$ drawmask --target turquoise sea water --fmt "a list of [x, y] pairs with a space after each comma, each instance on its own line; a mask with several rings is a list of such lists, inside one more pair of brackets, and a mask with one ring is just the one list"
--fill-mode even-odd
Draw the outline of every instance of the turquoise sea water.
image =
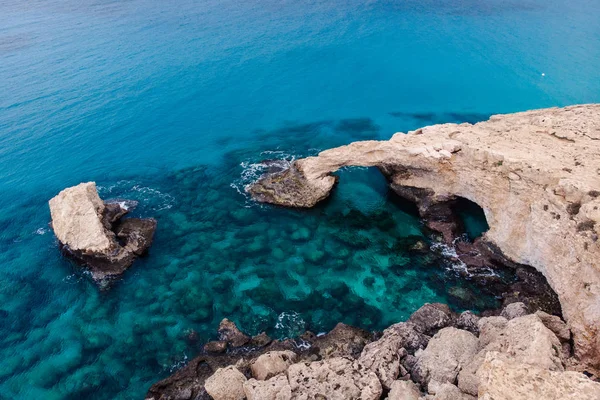
[[[340, 321], [375, 330], [405, 318], [426, 301], [446, 301], [457, 309], [482, 309], [496, 305], [493, 297], [457, 277], [450, 261], [433, 251], [414, 251], [415, 241], [430, 240], [412, 209], [389, 193], [382, 177], [372, 169], [345, 170], [333, 198], [311, 211], [295, 211], [256, 205], [245, 196], [242, 188], [261, 172], [258, 163], [265, 158], [292, 159], [355, 140], [383, 138], [430, 123], [476, 121], [495, 113], [600, 101], [600, 3], [594, 0], [568, 1], [437, 0], [405, 1], [183, 1], [171, 4], [154, 0], [108, 1], [0, 1], [0, 399], [141, 399], [151, 384], [196, 354], [203, 342], [213, 337], [218, 321], [226, 315], [252, 334], [264, 330], [280, 338], [305, 330], [324, 331]], [[157, 217], [159, 226], [149, 257], [138, 262], [110, 291], [102, 292], [61, 255], [49, 227], [47, 200], [64, 187], [95, 179], [103, 198], [123, 197], [141, 200], [136, 215]], [[466, 214], [470, 232], [475, 232], [472, 213]], [[192, 329], [199, 334], [197, 343], [186, 339]]]

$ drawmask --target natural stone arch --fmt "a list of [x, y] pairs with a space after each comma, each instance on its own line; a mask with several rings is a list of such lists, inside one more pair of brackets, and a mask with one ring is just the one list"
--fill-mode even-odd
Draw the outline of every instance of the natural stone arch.
[[600, 105], [583, 105], [557, 109], [548, 109], [491, 117], [489, 121], [476, 124], [448, 124], [426, 127], [406, 134], [398, 133], [388, 141], [363, 141], [321, 152], [318, 156], [297, 160], [288, 170], [265, 177], [249, 188], [249, 192], [259, 201], [294, 207], [311, 207], [328, 196], [336, 181], [332, 173], [345, 166], [378, 167], [387, 175], [396, 191], [408, 188], [414, 193], [426, 193], [418, 201], [441, 202], [458, 195], [474, 202], [483, 209], [490, 228], [484, 235], [484, 240], [496, 247], [511, 261], [532, 266], [542, 273], [559, 297], [564, 314], [573, 332], [576, 356], [593, 368], [600, 369], [600, 205]]

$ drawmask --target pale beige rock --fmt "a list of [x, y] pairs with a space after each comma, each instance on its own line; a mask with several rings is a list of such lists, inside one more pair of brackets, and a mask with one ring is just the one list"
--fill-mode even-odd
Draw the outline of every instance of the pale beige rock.
[[206, 379], [204, 386], [207, 393], [215, 400], [241, 400], [245, 399], [244, 384], [247, 380], [245, 376], [236, 368], [233, 366], [229, 366], [225, 368], [219, 368], [213, 375]]
[[390, 385], [391, 389], [388, 395], [387, 400], [419, 400], [421, 393], [416, 385], [412, 381], [396, 380]]
[[488, 352], [478, 374], [480, 379], [479, 394], [479, 399], [486, 400], [529, 400], [533, 399], [554, 400], [574, 399], [581, 400], [595, 400], [600, 399], [600, 383], [593, 382], [584, 375], [576, 372], [561, 372], [551, 371], [531, 365], [519, 363], [515, 361], [508, 361], [495, 352]]
[[390, 389], [393, 382], [398, 378], [400, 371], [400, 362], [402, 345], [403, 341], [401, 336], [396, 334], [390, 334], [388, 330], [388, 334], [384, 334], [379, 340], [370, 343], [365, 346], [359, 359], [362, 364], [376, 373], [384, 388]]
[[59, 241], [73, 250], [93, 251], [102, 252], [107, 250], [114, 246], [114, 235], [102, 225], [102, 216], [105, 206], [99, 196], [94, 182], [87, 182], [65, 189], [49, 201], [53, 230]]
[[265, 381], [260, 381], [255, 379], [251, 379], [244, 383], [243, 387], [247, 400], [291, 400], [292, 398], [291, 389], [287, 377], [283, 374], [271, 378]]
[[509, 320], [526, 315], [528, 314], [528, 310], [524, 303], [520, 302], [516, 302], [508, 305], [501, 311], [501, 316]]
[[291, 364], [296, 360], [297, 356], [294, 352], [288, 350], [284, 351], [272, 351], [261, 355], [250, 365], [253, 377], [259, 380], [265, 380], [286, 371]]
[[411, 372], [411, 376], [420, 383], [426, 386], [432, 381], [454, 384], [458, 374], [463, 367], [469, 363], [478, 351], [478, 339], [470, 332], [451, 327], [440, 330], [430, 341], [428, 345], [419, 357], [416, 364]]
[[427, 398], [434, 400], [475, 400], [476, 397], [463, 393], [459, 388], [454, 385], [447, 383], [443, 383], [432, 381], [429, 386], [430, 393], [434, 395]]
[[330, 400], [378, 400], [382, 393], [382, 387], [375, 373], [358, 362], [345, 358], [334, 358], [322, 361], [309, 363], [298, 363], [290, 366], [287, 373], [289, 382], [292, 389], [292, 398], [296, 400], [309, 400], [323, 398]]
[[485, 241], [495, 244], [510, 260], [532, 266], [542, 273], [559, 297], [564, 315], [573, 333], [576, 355], [591, 366], [600, 367], [600, 214], [600, 103], [493, 116], [488, 121], [475, 124], [448, 124], [429, 126], [407, 134], [397, 133], [388, 141], [364, 141], [324, 151], [317, 156], [299, 160], [294, 163], [294, 185], [300, 188], [283, 196], [271, 195], [270, 189], [284, 187], [286, 183], [270, 179], [268, 188], [260, 181], [248, 190], [254, 194], [253, 187], [261, 188], [258, 200], [293, 206], [311, 206], [328, 195], [336, 181], [331, 173], [344, 166], [391, 167], [395, 172], [391, 177], [393, 185], [431, 189], [435, 198], [462, 197], [477, 203], [484, 210], [490, 229], [484, 236]]
[[460, 372], [458, 376], [458, 386], [463, 392], [473, 395], [478, 394], [479, 380], [477, 373], [488, 351], [499, 352], [501, 356], [525, 364], [533, 365], [550, 370], [557, 371], [564, 371], [561, 346], [557, 337], [545, 326], [537, 315], [531, 314], [508, 321], [502, 317], [496, 317], [482, 318], [479, 323], [480, 331], [479, 341], [482, 349]]

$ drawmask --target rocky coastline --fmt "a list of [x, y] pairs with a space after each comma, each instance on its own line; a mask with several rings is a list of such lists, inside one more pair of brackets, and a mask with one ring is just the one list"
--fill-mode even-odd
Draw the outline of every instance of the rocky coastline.
[[406, 321], [397, 323], [378, 333], [372, 333], [340, 323], [329, 333], [321, 335], [307, 332], [295, 339], [271, 340], [265, 333], [252, 337], [241, 332], [232, 321], [223, 320], [218, 330], [219, 340], [205, 344], [203, 353], [171, 376], [153, 385], [146, 396], [146, 400], [236, 399], [261, 400], [312, 399], [464, 400], [480, 399], [560, 399], [564, 398], [597, 399], [600, 395], [600, 382], [581, 373], [569, 371], [577, 362], [573, 357], [571, 333], [567, 325], [560, 317], [538, 310], [532, 313], [524, 303], [516, 302], [482, 317], [469, 312], [453, 313], [446, 304], [425, 304]]
[[494, 260], [507, 265], [525, 265], [533, 267], [543, 275], [559, 298], [563, 314], [573, 333], [576, 357], [588, 370], [599, 371], [600, 365], [600, 174], [600, 104], [592, 104], [492, 116], [488, 121], [473, 124], [447, 124], [430, 126], [406, 133], [397, 133], [388, 141], [363, 141], [321, 152], [318, 156], [297, 160], [287, 170], [266, 175], [247, 189], [256, 200], [289, 207], [311, 207], [328, 197], [338, 179], [332, 173], [346, 166], [377, 167], [386, 177], [395, 192], [416, 204], [428, 227], [442, 233], [445, 242], [453, 241], [457, 231], [448, 206], [458, 199], [468, 199], [483, 208], [490, 229], [475, 243], [457, 246], [466, 263], [476, 268], [479, 263]]
[[[600, 224], [600, 105], [584, 105], [495, 116], [480, 124], [443, 124], [395, 135], [391, 140], [358, 142], [295, 161], [288, 169], [271, 171], [246, 189], [256, 200], [288, 207], [312, 207], [329, 196], [337, 181], [334, 171], [345, 166], [377, 167], [388, 180], [391, 188], [401, 197], [415, 203], [426, 227], [456, 252], [456, 259], [465, 266], [465, 277], [499, 293], [503, 306], [477, 315], [469, 311], [454, 313], [446, 304], [425, 304], [404, 322], [399, 322], [380, 332], [367, 332], [341, 323], [325, 335], [308, 332], [295, 339], [272, 340], [264, 333], [252, 338], [239, 331], [233, 322], [224, 319], [219, 328], [219, 340], [207, 343], [201, 354], [173, 375], [151, 386], [145, 400], [234, 399], [344, 399], [435, 400], [600, 398], [599, 368], [600, 364], [600, 268], [598, 264]], [[490, 228], [483, 236], [472, 241], [465, 238], [464, 229], [454, 210], [456, 201], [467, 199], [482, 207]], [[488, 271], [511, 270], [516, 278], [508, 284], [500, 282]]]

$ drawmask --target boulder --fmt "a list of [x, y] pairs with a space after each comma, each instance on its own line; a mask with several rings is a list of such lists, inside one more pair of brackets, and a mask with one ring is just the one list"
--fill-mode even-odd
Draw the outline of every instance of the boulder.
[[297, 355], [291, 351], [271, 351], [261, 355], [250, 365], [253, 377], [259, 380], [266, 380], [274, 376], [286, 371], [291, 364], [296, 361]]
[[292, 364], [288, 370], [288, 377], [292, 392], [292, 398], [299, 400], [319, 399], [338, 400], [378, 400], [382, 393], [382, 387], [375, 373], [354, 360], [335, 357], [327, 360], [309, 363], [302, 363]]
[[447, 383], [440, 383], [435, 381], [431, 381], [429, 385], [430, 392], [434, 396], [427, 396], [426, 399], [437, 400], [476, 400], [476, 397], [463, 393], [459, 388], [454, 385]]
[[413, 323], [417, 331], [430, 336], [434, 334], [439, 330], [449, 325], [450, 325], [452, 315], [448, 305], [439, 303], [426, 303], [411, 315], [408, 322]]
[[320, 152], [318, 156], [295, 160], [288, 170], [262, 177], [247, 189], [259, 201], [294, 207], [311, 207], [328, 196], [337, 182], [332, 173], [341, 168], [351, 166], [376, 167], [384, 171], [393, 189], [416, 188], [434, 203], [460, 197], [473, 201], [483, 209], [490, 228], [481, 239], [506, 260], [533, 267], [542, 274], [559, 298], [562, 312], [572, 331], [576, 357], [593, 368], [600, 369], [600, 244], [598, 238], [600, 234], [600, 174], [600, 103], [491, 116], [488, 121], [473, 124], [443, 124], [424, 127], [408, 133], [397, 133], [389, 140], [375, 140], [361, 141]]
[[502, 317], [494, 317], [482, 318], [479, 325], [480, 329], [480, 335], [479, 340], [481, 349], [468, 365], [463, 368], [458, 377], [458, 386], [463, 392], [477, 396], [479, 384], [477, 373], [487, 353], [493, 351], [502, 353], [520, 363], [537, 366], [541, 368], [557, 371], [563, 371], [563, 365], [561, 344], [554, 334], [547, 328], [535, 314], [531, 314], [508, 321]]
[[244, 383], [243, 387], [247, 400], [291, 400], [292, 396], [291, 389], [287, 377], [283, 374], [271, 378], [265, 381], [251, 379]]
[[245, 399], [244, 384], [247, 380], [245, 376], [237, 369], [233, 366], [227, 366], [229, 367], [219, 369], [211, 376], [206, 380], [204, 385], [207, 393], [215, 400], [241, 400]]
[[157, 223], [154, 219], [141, 219], [137, 218], [121, 219], [137, 203], [125, 201], [106, 203], [100, 199], [94, 182], [89, 182], [65, 189], [49, 201], [53, 229], [63, 253], [88, 269], [93, 279], [102, 287], [107, 287], [111, 280], [119, 276], [130, 267], [136, 258], [146, 253], [152, 242]]
[[528, 314], [527, 308], [524, 303], [520, 302], [516, 302], [507, 305], [501, 312], [500, 316], [501, 316], [509, 320], [519, 317], [524, 316]]
[[420, 349], [424, 349], [431, 338], [417, 330], [415, 325], [409, 322], [400, 322], [389, 327], [384, 330], [383, 336], [395, 336], [399, 338], [400, 347], [405, 348], [409, 354], [413, 354]]
[[479, 399], [486, 400], [529, 400], [533, 399], [554, 400], [572, 399], [583, 400], [595, 400], [600, 399], [600, 384], [589, 379], [583, 374], [571, 371], [565, 372], [553, 371], [533, 365], [519, 362], [515, 360], [509, 360], [501, 354], [496, 352], [488, 352], [478, 372], [478, 376], [480, 380], [479, 393]]
[[417, 386], [412, 381], [396, 380], [390, 385], [391, 389], [388, 395], [387, 400], [419, 400], [421, 393]]
[[370, 343], [365, 346], [359, 359], [359, 362], [376, 373], [380, 381], [385, 389], [390, 389], [393, 382], [397, 379], [400, 374], [401, 366], [400, 361], [402, 357], [408, 355], [402, 346], [402, 337], [398, 335], [389, 332], [383, 335], [379, 340]]
[[251, 338], [247, 335], [240, 331], [235, 323], [225, 318], [220, 322], [218, 329], [219, 340], [226, 342], [233, 347], [240, 347], [250, 342]]
[[411, 376], [415, 381], [421, 383], [425, 388], [431, 380], [441, 383], [447, 383], [454, 384], [461, 369], [470, 362], [478, 350], [478, 340], [472, 333], [452, 327], [448, 327], [441, 330], [431, 339], [427, 347], [418, 358], [417, 362], [411, 372]]

